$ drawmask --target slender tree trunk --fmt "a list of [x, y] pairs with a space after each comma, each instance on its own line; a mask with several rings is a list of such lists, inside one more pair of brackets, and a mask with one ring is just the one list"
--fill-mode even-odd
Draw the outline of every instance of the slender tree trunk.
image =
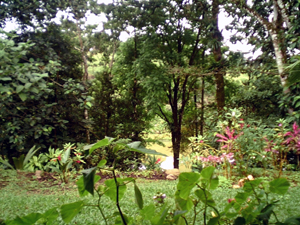
[[195, 126], [195, 131], [194, 136], [197, 137], [199, 133], [198, 128], [198, 124], [199, 126], [198, 121], [198, 113], [197, 98], [197, 94], [195, 89], [194, 98], [194, 103], [196, 115], [195, 116], [195, 124], [194, 122]]
[[172, 134], [172, 140], [173, 152], [174, 164], [174, 168], [180, 169], [179, 168], [179, 160], [180, 152], [181, 138], [181, 134], [180, 130], [176, 129], [177, 130], [172, 131], [171, 136]]
[[[80, 49], [83, 62], [84, 72], [83, 80], [82, 80], [86, 91], [87, 91], [87, 87], [86, 83], [88, 78], [88, 65], [86, 56], [83, 43], [81, 32], [81, 29], [79, 23], [78, 24], [79, 19], [77, 17], [76, 20], [77, 34], [79, 39], [80, 45]], [[90, 135], [89, 128], [86, 128], [86, 142], [89, 143], [90, 143]], [[84, 116], [85, 120], [88, 120], [89, 118], [88, 110], [85, 107], [84, 112]]]
[[225, 104], [224, 78], [225, 72], [224, 73], [221, 63], [222, 65], [222, 59], [221, 42], [223, 38], [221, 32], [219, 31], [218, 24], [219, 4], [219, 0], [213, 0], [212, 5], [212, 12], [213, 34], [212, 34], [214, 41], [214, 48], [213, 50], [214, 58], [218, 65], [214, 72], [215, 72], [216, 92], [216, 97], [217, 107], [219, 112], [222, 111]]
[[204, 76], [202, 76], [202, 80], [201, 95], [201, 122], [200, 135], [203, 136], [204, 132], [203, 134], [204, 126], [204, 97], [205, 83]]
[[109, 66], [110, 71], [112, 71], [113, 64], [116, 50], [116, 43], [114, 40], [113, 46], [113, 50], [112, 57], [110, 61]]
[[[239, 4], [251, 15], [256, 18], [269, 34], [271, 36], [274, 49], [275, 57], [279, 76], [281, 81], [282, 87], [286, 87], [287, 75], [284, 70], [284, 66], [287, 61], [287, 51], [286, 47], [284, 43], [284, 39], [283, 35], [286, 31], [284, 27], [284, 22], [287, 28], [291, 30], [291, 24], [288, 16], [286, 7], [282, 0], [273, 0], [273, 19], [271, 23], [263, 17], [256, 11], [245, 3], [239, 0], [233, 0], [233, 3]], [[287, 94], [291, 91], [288, 89], [284, 89], [284, 94]]]
[[[132, 99], [133, 115], [133, 122], [134, 120], [137, 124], [139, 121], [139, 116], [137, 110], [137, 106], [139, 101], [138, 98], [138, 85], [136, 69], [135, 69], [133, 82], [132, 93]], [[134, 60], [137, 60], [138, 56], [137, 47], [138, 41], [138, 39], [135, 32], [134, 43]], [[138, 141], [139, 139], [139, 132], [135, 130], [133, 133], [133, 138], [131, 138], [135, 141]]]

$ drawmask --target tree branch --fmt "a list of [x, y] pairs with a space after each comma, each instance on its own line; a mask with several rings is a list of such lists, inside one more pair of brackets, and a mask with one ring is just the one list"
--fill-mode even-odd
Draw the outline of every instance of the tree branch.
[[271, 23], [260, 15], [258, 12], [251, 8], [245, 3], [240, 0], [233, 0], [232, 3], [239, 5], [241, 5], [248, 13], [256, 18], [257, 18], [258, 21], [264, 26], [266, 30], [270, 32], [271, 31], [273, 30], [273, 26], [272, 23]]
[[165, 114], [162, 110], [161, 106], [158, 105], [158, 107], [163, 117], [162, 120], [164, 118], [166, 122], [167, 122], [170, 127], [171, 125], [171, 124], [169, 120]]

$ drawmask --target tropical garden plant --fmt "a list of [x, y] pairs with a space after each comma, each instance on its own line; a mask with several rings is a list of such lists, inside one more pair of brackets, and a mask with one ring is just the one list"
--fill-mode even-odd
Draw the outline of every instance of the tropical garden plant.
[[[60, 216], [65, 223], [70, 223], [75, 216], [86, 206], [97, 208], [101, 214], [105, 224], [110, 224], [113, 220], [105, 215], [101, 204], [103, 196], [107, 196], [115, 205], [118, 211], [114, 215], [114, 220], [113, 224], [135, 224], [135, 218], [124, 214], [120, 201], [125, 194], [128, 183], [133, 183], [136, 203], [143, 222], [149, 221], [152, 225], [165, 224], [195, 224], [201, 211], [203, 214], [203, 224], [267, 224], [274, 219], [276, 224], [282, 224], [286, 225], [292, 223], [299, 224], [300, 218], [299, 216], [288, 218], [284, 221], [279, 221], [275, 212], [275, 208], [278, 201], [274, 195], [283, 195], [288, 191], [290, 184], [285, 178], [278, 178], [270, 182], [266, 182], [261, 179], [246, 182], [241, 192], [238, 192], [234, 198], [228, 199], [228, 204], [224, 209], [220, 210], [213, 197], [212, 191], [218, 187], [219, 180], [214, 174], [215, 167], [210, 166], [205, 168], [199, 173], [181, 173], [175, 194], [175, 209], [171, 209], [168, 205], [164, 204], [165, 194], [161, 193], [157, 193], [154, 198], [156, 204], [144, 205], [143, 196], [134, 179], [132, 178], [120, 178], [116, 177], [114, 164], [112, 167], [105, 167], [106, 160], [102, 159], [97, 166], [82, 171], [83, 175], [77, 182], [79, 194], [82, 197], [89, 194], [97, 196], [97, 204], [88, 204], [83, 199], [76, 202], [64, 204], [60, 208], [55, 207], [46, 211], [45, 213], [34, 213], [5, 222], [5, 224], [21, 224], [28, 223], [33, 224], [39, 221], [46, 223], [52, 223]], [[126, 147], [133, 151], [137, 151], [145, 153], [156, 153], [150, 150], [140, 147], [140, 143], [133, 142], [127, 145], [121, 144], [114, 146], [115, 154], [122, 148]], [[98, 169], [111, 171], [113, 174], [113, 178], [107, 180], [103, 183], [96, 186], [96, 182], [102, 178], [95, 173]], [[109, 145], [111, 141], [107, 138], [98, 142], [89, 149], [89, 153], [102, 146]], [[188, 220], [187, 213], [192, 213], [192, 217]]]

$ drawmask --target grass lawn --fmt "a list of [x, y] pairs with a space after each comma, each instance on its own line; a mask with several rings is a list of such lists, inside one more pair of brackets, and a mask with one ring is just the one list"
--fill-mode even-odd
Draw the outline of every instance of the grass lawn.
[[[20, 172], [4, 170], [0, 170], [0, 219], [5, 220], [12, 219], [18, 216], [23, 216], [33, 212], [37, 212], [42, 213], [51, 208], [56, 206], [58, 207], [63, 204], [70, 203], [83, 199], [85, 203], [91, 205], [95, 204], [97, 199], [90, 196], [80, 198], [78, 194], [76, 185], [72, 182], [66, 185], [62, 186], [59, 182], [54, 179], [39, 181], [31, 174]], [[153, 196], [158, 192], [164, 193], [168, 196], [165, 201], [171, 210], [175, 208], [174, 195], [176, 189], [177, 181], [170, 181], [137, 179], [137, 183], [143, 194], [144, 202], [144, 206], [153, 203]], [[297, 184], [294, 184], [286, 195], [280, 199], [279, 205], [275, 210], [279, 218], [285, 218], [299, 214], [300, 210], [300, 189]], [[132, 216], [137, 220], [138, 224], [149, 224], [143, 222], [134, 199], [134, 194], [133, 185], [129, 184], [124, 198], [121, 201], [121, 207], [125, 214]], [[84, 207], [81, 213], [69, 224], [105, 224], [97, 208], [93, 207]], [[227, 199], [234, 197], [238, 190], [223, 185], [212, 192], [214, 199], [217, 203], [217, 208], [221, 211], [228, 204]], [[109, 218], [109, 224], [115, 224], [111, 217], [116, 210], [116, 206], [108, 198], [104, 196], [101, 201], [102, 206], [106, 216]], [[195, 224], [203, 224], [200, 213], [198, 217], [199, 221]], [[58, 219], [54, 224], [64, 224], [62, 220]], [[298, 179], [298, 174], [293, 173], [294, 179]]]

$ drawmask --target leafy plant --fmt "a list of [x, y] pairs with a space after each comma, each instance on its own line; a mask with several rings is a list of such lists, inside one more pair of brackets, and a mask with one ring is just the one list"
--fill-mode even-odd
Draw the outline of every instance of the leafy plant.
[[149, 170], [161, 170], [160, 166], [162, 162], [161, 158], [157, 158], [155, 155], [146, 155], [144, 163], [146, 169]]
[[29, 168], [27, 167], [31, 164], [30, 161], [35, 154], [40, 148], [36, 148], [34, 145], [28, 152], [26, 155], [26, 157], [23, 153], [19, 158], [13, 157], [14, 166], [12, 166], [9, 162], [5, 160], [0, 157], [0, 163], [1, 163], [8, 167], [12, 169], [20, 170], [24, 170]]
[[[59, 209], [59, 214], [56, 207], [48, 210], [44, 213], [32, 213], [21, 218], [19, 217], [10, 221], [5, 221], [7, 225], [28, 223], [33, 224], [38, 221], [42, 220], [46, 223], [52, 222], [60, 216], [65, 223], [70, 223], [73, 219], [85, 206], [96, 207], [101, 214], [105, 224], [109, 224], [109, 218], [104, 212], [102, 205], [102, 197], [106, 196], [115, 204], [117, 211], [114, 215], [115, 220], [113, 224], [135, 224], [135, 218], [129, 216], [124, 213], [120, 201], [124, 196], [127, 188], [127, 184], [133, 183], [135, 200], [140, 212], [143, 222], [149, 221], [152, 225], [173, 224], [196, 224], [197, 218], [202, 211], [203, 216], [203, 224], [207, 225], [223, 223], [230, 224], [269, 224], [271, 220], [275, 219], [277, 224], [287, 225], [294, 221], [300, 221], [300, 216], [289, 218], [283, 222], [279, 221], [274, 210], [278, 202], [274, 195], [283, 195], [288, 191], [290, 184], [285, 178], [278, 178], [268, 183], [262, 179], [250, 180], [245, 183], [242, 191], [237, 193], [234, 198], [228, 199], [228, 203], [226, 207], [220, 211], [214, 198], [212, 190], [216, 189], [219, 185], [219, 180], [214, 174], [215, 167], [211, 166], [205, 168], [199, 173], [188, 172], [180, 174], [175, 195], [175, 200], [176, 206], [175, 210], [171, 210], [164, 202], [166, 195], [161, 193], [154, 196], [157, 204], [153, 204], [145, 205], [141, 191], [133, 178], [119, 178], [116, 176], [115, 163], [110, 167], [106, 167], [106, 160], [102, 159], [96, 166], [82, 171], [83, 175], [76, 183], [81, 197], [90, 194], [98, 198], [97, 203], [89, 204], [82, 200], [62, 205]], [[114, 145], [113, 152], [117, 155], [119, 151], [124, 148], [142, 153], [153, 154], [159, 154], [152, 150], [146, 149], [140, 145], [140, 141], [127, 144], [119, 143]], [[111, 171], [113, 174], [113, 178], [107, 180], [103, 183], [99, 185], [95, 183], [102, 178], [95, 173], [98, 169]], [[89, 155], [98, 148], [111, 145], [113, 139], [106, 138], [89, 147]], [[191, 222], [186, 216], [192, 212]]]
[[34, 156], [30, 159], [28, 164], [25, 167], [26, 170], [33, 172], [37, 170], [42, 170], [44, 169], [44, 165], [46, 161], [47, 163], [47, 156], [46, 158], [45, 154], [39, 154], [38, 156]]
[[284, 134], [284, 137], [287, 137], [283, 143], [287, 145], [290, 151], [293, 151], [297, 156], [298, 166], [300, 169], [300, 163], [299, 159], [300, 151], [300, 129], [296, 122], [295, 121], [292, 128], [294, 129], [291, 131], [289, 131]]

